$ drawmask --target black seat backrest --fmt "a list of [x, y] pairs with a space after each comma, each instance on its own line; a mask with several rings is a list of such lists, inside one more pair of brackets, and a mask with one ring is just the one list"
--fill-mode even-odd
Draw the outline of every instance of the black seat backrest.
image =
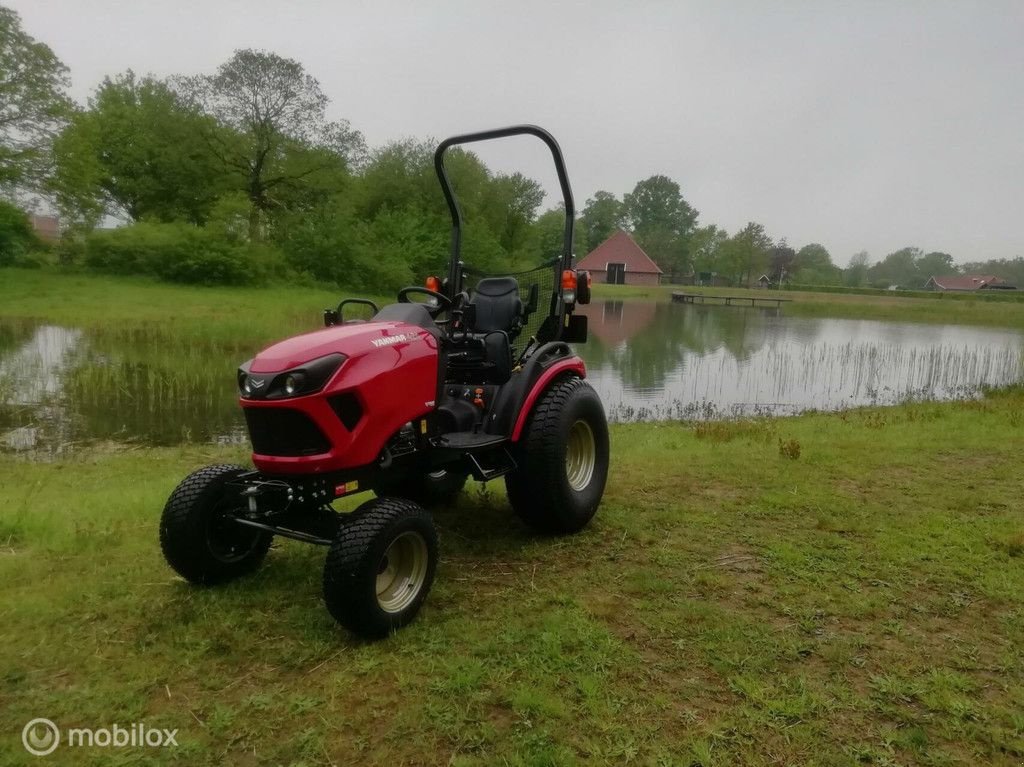
[[475, 307], [475, 316], [471, 330], [480, 333], [487, 333], [495, 331], [504, 331], [513, 336], [518, 330], [518, 324], [523, 314], [523, 303], [519, 296], [518, 281], [512, 277], [491, 277], [480, 279], [474, 289], [471, 300]]

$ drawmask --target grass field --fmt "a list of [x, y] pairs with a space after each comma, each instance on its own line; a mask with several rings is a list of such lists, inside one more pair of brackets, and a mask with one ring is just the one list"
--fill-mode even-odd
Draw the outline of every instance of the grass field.
[[668, 301], [673, 291], [719, 295], [762, 297], [790, 299], [781, 309], [785, 315], [809, 317], [830, 317], [895, 321], [1024, 327], [1024, 302], [992, 301], [980, 297], [954, 301], [931, 298], [785, 291], [781, 292], [739, 288], [702, 288], [691, 286], [617, 286], [600, 284], [593, 287], [595, 300], [620, 298]]
[[[785, 419], [706, 424], [622, 426], [613, 428], [613, 471], [604, 504], [591, 528], [573, 539], [537, 538], [517, 522], [496, 485], [467, 491], [457, 507], [436, 512], [444, 553], [437, 584], [418, 622], [378, 645], [356, 641], [331, 622], [320, 600], [322, 550], [289, 542], [278, 543], [259, 574], [221, 589], [191, 589], [166, 569], [157, 547], [157, 520], [163, 500], [181, 476], [203, 463], [246, 458], [234, 448], [96, 450], [64, 463], [38, 464], [0, 458], [0, 671], [0, 763], [22, 764], [21, 725], [37, 715], [78, 728], [130, 721], [179, 730], [179, 747], [145, 754], [151, 763], [220, 764], [762, 764], [1019, 764], [1024, 757], [1024, 472], [1024, 392], [1016, 390], [961, 404], [924, 404]], [[59, 752], [60, 763], [111, 763], [110, 749]], [[134, 763], [140, 752], [125, 749], [122, 763]]]
[[[323, 550], [288, 541], [277, 542], [261, 572], [217, 590], [190, 588], [163, 564], [157, 541], [157, 522], [165, 497], [185, 474], [205, 463], [248, 460], [239, 446], [150, 448], [100, 443], [53, 464], [0, 455], [0, 764], [245, 764], [546, 765], [552, 764], [759, 765], [1020, 765], [1024, 760], [1024, 388], [965, 403], [924, 404], [783, 419], [613, 426], [611, 475], [604, 503], [591, 527], [575, 538], [557, 539], [532, 536], [510, 512], [500, 483], [469, 487], [456, 507], [436, 511], [443, 557], [435, 588], [418, 622], [381, 644], [359, 642], [332, 623], [319, 597]], [[188, 288], [137, 280], [0, 269], [0, 316], [82, 326], [151, 346], [195, 344], [232, 367], [239, 359], [234, 347], [308, 328], [340, 296], [325, 290]], [[24, 723], [45, 716], [66, 728], [132, 724], [180, 730], [175, 749], [66, 749], [44, 760], [28, 757], [19, 740]], [[970, 303], [809, 294], [804, 309], [826, 302], [837, 311], [892, 311], [895, 319], [929, 319], [918, 307], [931, 303], [956, 314], [945, 321], [1013, 324], [1014, 305], [1000, 304], [1001, 323]]]
[[[196, 337], [205, 340], [232, 340], [240, 337], [262, 340], [308, 328], [323, 308], [335, 306], [341, 298], [351, 295], [346, 291], [292, 285], [270, 288], [217, 288], [173, 285], [144, 278], [113, 277], [42, 270], [1, 269], [0, 274], [0, 316], [44, 319], [69, 325], [106, 328], [119, 323], [161, 334]], [[782, 309], [787, 315], [1024, 327], [1024, 302], [991, 302], [984, 299], [948, 301], [925, 298], [784, 291], [780, 296], [793, 300]], [[766, 296], [765, 290], [747, 289], [594, 285], [594, 300], [621, 298], [669, 301], [672, 290], [724, 295]], [[372, 297], [379, 303], [393, 301], [393, 297]]]

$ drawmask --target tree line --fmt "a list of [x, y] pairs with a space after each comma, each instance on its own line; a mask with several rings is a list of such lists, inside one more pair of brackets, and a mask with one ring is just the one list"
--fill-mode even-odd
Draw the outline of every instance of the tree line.
[[[379, 292], [412, 282], [441, 267], [448, 252], [448, 217], [432, 168], [433, 140], [401, 139], [371, 149], [348, 121], [328, 119], [329, 99], [318, 82], [299, 62], [267, 51], [240, 50], [211, 74], [162, 78], [126, 72], [104, 78], [83, 106], [68, 98], [69, 72], [48, 47], [26, 34], [15, 11], [0, 6], [0, 195], [0, 264], [14, 262], [37, 246], [17, 206], [40, 200], [60, 214], [64, 233], [57, 254], [61, 261], [114, 272], [152, 273], [169, 279], [204, 282], [234, 282], [301, 276]], [[749, 283], [766, 273], [772, 281], [819, 285], [921, 286], [930, 275], [957, 271], [950, 255], [903, 248], [873, 265], [865, 252], [854, 255], [845, 269], [837, 266], [825, 246], [813, 243], [795, 249], [754, 221], [732, 234], [713, 224], [700, 225], [698, 211], [685, 199], [677, 181], [654, 174], [620, 197], [602, 189], [586, 200], [577, 221], [574, 251], [581, 257], [620, 228], [628, 230], [673, 281], [688, 281], [712, 274], [735, 284]], [[560, 252], [563, 217], [559, 208], [542, 210], [545, 195], [540, 183], [521, 174], [493, 172], [471, 151], [455, 150], [450, 156], [450, 172], [466, 217], [465, 260], [483, 271], [522, 270]], [[1024, 282], [1024, 258], [976, 268]], [[122, 226], [103, 228], [113, 218]]]

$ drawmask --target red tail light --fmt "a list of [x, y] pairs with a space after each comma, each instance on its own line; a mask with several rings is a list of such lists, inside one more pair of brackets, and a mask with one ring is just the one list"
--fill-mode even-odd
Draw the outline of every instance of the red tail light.
[[428, 276], [425, 281], [425, 287], [429, 290], [436, 292], [441, 292], [441, 282], [439, 278], [435, 276]]
[[563, 290], [568, 290], [575, 291], [577, 287], [577, 273], [573, 270], [563, 270], [561, 281], [561, 286]]

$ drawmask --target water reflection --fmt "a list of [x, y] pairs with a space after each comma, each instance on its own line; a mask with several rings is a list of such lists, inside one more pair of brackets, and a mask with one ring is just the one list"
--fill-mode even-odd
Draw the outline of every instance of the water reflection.
[[1000, 329], [851, 320], [785, 317], [784, 310], [619, 301], [600, 301], [581, 309], [589, 316], [590, 342], [579, 349], [612, 417], [621, 420], [641, 418], [694, 417], [792, 413], [810, 409], [831, 409], [870, 404], [889, 404], [911, 398], [934, 399], [975, 396], [983, 385], [1005, 385], [1022, 379], [1024, 338], [1019, 332]]
[[[809, 409], [830, 409], [916, 398], [940, 399], [975, 396], [982, 385], [1000, 385], [1022, 380], [1022, 334], [1011, 330], [850, 320], [793, 318], [774, 310], [682, 305], [637, 301], [600, 301], [582, 309], [589, 316], [590, 342], [578, 347], [612, 419], [703, 418], [756, 414], [787, 414]], [[0, 322], [0, 450], [55, 456], [96, 440], [168, 445], [190, 442], [244, 442], [246, 438], [234, 389], [234, 367], [264, 344], [249, 338], [228, 343], [179, 335], [157, 325], [80, 330], [6, 319]]]
[[244, 441], [234, 390], [234, 367], [245, 353], [210, 343], [176, 341], [163, 332], [141, 329], [83, 330], [25, 323], [1, 322], [0, 327], [0, 450], [24, 451], [57, 457], [83, 442], [102, 440], [167, 445], [198, 441]]

